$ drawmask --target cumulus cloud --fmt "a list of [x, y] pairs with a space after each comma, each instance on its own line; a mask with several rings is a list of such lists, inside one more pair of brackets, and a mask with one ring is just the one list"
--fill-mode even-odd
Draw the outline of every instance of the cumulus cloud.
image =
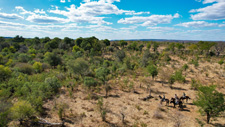
[[153, 15], [146, 17], [140, 16], [136, 16], [128, 18], [122, 19], [119, 20], [118, 23], [125, 24], [132, 24], [143, 23], [140, 25], [145, 26], [153, 26], [159, 24], [166, 24], [171, 22], [173, 20], [171, 19], [178, 18], [179, 18], [180, 15], [177, 12], [174, 16], [172, 15]]
[[[99, 0], [99, 2], [103, 2], [104, 4], [104, 2], [109, 3], [120, 2], [120, 0]], [[93, 0], [83, 0], [83, 2], [86, 2], [84, 3], [95, 1]]]
[[177, 24], [176, 26], [190, 27], [216, 27], [219, 25], [216, 23], [210, 23], [203, 21], [191, 21], [193, 22], [188, 22]]
[[37, 13], [42, 14], [46, 14], [46, 13], [43, 9], [39, 10], [41, 9], [35, 9], [34, 12]]
[[70, 7], [66, 7], [66, 10], [59, 10], [56, 6], [54, 10], [49, 10], [50, 14], [51, 13], [57, 14], [65, 16], [69, 18], [71, 22], [84, 22], [100, 24], [112, 24], [103, 20], [106, 18], [102, 15], [108, 15], [113, 14], [120, 15], [118, 14], [134, 15], [149, 14], [149, 12], [138, 12], [126, 10], [119, 9], [116, 5], [113, 4], [114, 1], [120, 2], [120, 0], [100, 0], [98, 1], [84, 0], [85, 3], [80, 3], [82, 4], [78, 7], [74, 6], [76, 5], [71, 5]]
[[23, 19], [23, 17], [17, 14], [13, 14], [1, 13], [0, 11], [0, 18], [3, 19], [15, 20], [19, 19]]
[[[25, 10], [24, 8], [20, 6], [17, 6], [15, 7], [18, 12], [19, 10], [19, 13], [24, 15], [28, 15], [29, 16], [25, 19], [28, 21], [41, 24], [47, 24], [60, 23], [64, 23], [68, 22], [68, 19], [60, 18], [56, 17], [52, 17], [45, 14], [47, 13], [42, 9], [41, 10], [39, 9], [35, 9], [34, 12]], [[45, 15], [42, 15], [43, 14]]]
[[60, 0], [61, 3], [65, 3], [67, 1], [63, 0]]
[[22, 6], [16, 6], [15, 9], [21, 13], [19, 14], [24, 14], [22, 15], [28, 14], [32, 14], [30, 15], [34, 14], [36, 14], [30, 11], [25, 10]]
[[0, 25], [3, 26], [26, 26], [23, 24], [10, 22], [0, 21]]
[[64, 23], [69, 22], [65, 19], [56, 17], [45, 16], [39, 15], [32, 15], [30, 16], [25, 20], [29, 20], [27, 21], [43, 24], [48, 24], [51, 23], [49, 24], [56, 23]]
[[172, 27], [171, 27], [148, 27], [146, 28], [154, 31], [172, 31], [176, 29]]
[[193, 13], [198, 13], [196, 14], [192, 14], [191, 17], [193, 20], [218, 20], [225, 19], [225, 0], [204, 0], [203, 3], [203, 4], [207, 4], [212, 3], [212, 5], [207, 6], [203, 8], [189, 10], [191, 11], [188, 12]]

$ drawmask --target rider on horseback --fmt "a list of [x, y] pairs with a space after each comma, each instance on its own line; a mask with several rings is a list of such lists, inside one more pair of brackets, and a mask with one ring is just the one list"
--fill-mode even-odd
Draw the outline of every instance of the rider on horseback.
[[175, 103], [178, 104], [178, 99], [179, 99], [176, 93], [175, 96]]
[[165, 95], [163, 95], [162, 102], [165, 101]]
[[183, 91], [183, 98], [186, 98], [186, 95]]

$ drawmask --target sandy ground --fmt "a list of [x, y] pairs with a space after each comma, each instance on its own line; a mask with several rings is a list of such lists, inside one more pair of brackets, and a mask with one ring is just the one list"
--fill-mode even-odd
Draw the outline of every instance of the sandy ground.
[[[88, 94], [85, 89], [80, 86], [78, 90], [74, 90], [72, 97], [70, 96], [66, 89], [67, 88], [62, 88], [61, 94], [56, 98], [45, 103], [44, 107], [47, 109], [47, 115], [45, 119], [51, 122], [60, 122], [58, 115], [58, 111], [57, 107], [62, 104], [66, 105], [64, 118], [66, 119], [66, 126], [73, 127], [117, 127], [115, 126], [124, 127], [129, 126], [136, 127], [174, 127], [172, 126], [181, 127], [196, 127], [200, 126], [196, 119], [196, 118], [203, 122], [206, 127], [221, 126], [225, 126], [225, 117], [220, 117], [215, 121], [211, 121], [211, 124], [205, 124], [206, 117], [199, 114], [198, 109], [192, 102], [196, 95], [196, 91], [191, 89], [190, 83], [192, 78], [199, 80], [206, 85], [209, 85], [213, 83], [218, 85], [218, 90], [225, 94], [225, 73], [224, 66], [219, 65], [217, 62], [212, 59], [211, 62], [200, 62], [199, 67], [195, 68], [194, 66], [189, 64], [189, 69], [185, 72], [187, 83], [175, 83], [172, 90], [167, 84], [162, 85], [160, 77], [156, 78], [155, 81], [150, 80], [150, 77], [143, 77], [142, 73], [135, 77], [129, 76], [120, 77], [119, 79], [113, 80], [108, 82], [112, 87], [108, 98], [103, 98], [103, 101], [106, 108], [107, 109], [106, 122], [102, 122], [99, 111], [97, 109], [97, 104], [98, 100], [88, 99]], [[172, 97], [176, 94], [180, 97], [184, 91], [188, 97], [189, 95], [192, 99], [184, 103], [185, 109], [180, 111], [178, 107], [173, 108], [172, 104], [166, 107], [164, 102], [161, 106], [159, 96], [165, 94], [166, 98], [170, 99]], [[134, 90], [140, 94], [136, 94], [132, 92], [122, 90], [120, 85], [124, 85], [125, 78], [129, 80], [128, 84], [133, 81], [134, 85]], [[171, 65], [175, 66], [174, 70], [181, 67], [184, 64], [189, 62], [180, 59], [174, 56], [172, 63], [166, 67], [171, 68]], [[144, 101], [140, 99], [148, 96], [149, 92], [146, 87], [151, 83], [152, 96], [155, 97], [147, 101]], [[98, 95], [104, 97], [104, 89], [98, 93], [94, 92]], [[121, 119], [122, 117], [121, 113], [125, 114], [125, 123], [123, 124]], [[144, 80], [149, 80], [149, 82], [143, 82]]]

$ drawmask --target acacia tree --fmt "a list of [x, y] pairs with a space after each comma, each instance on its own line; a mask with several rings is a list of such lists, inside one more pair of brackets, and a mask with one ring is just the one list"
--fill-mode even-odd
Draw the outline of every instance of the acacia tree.
[[154, 79], [154, 77], [158, 75], [158, 71], [156, 66], [152, 64], [151, 63], [148, 67], [147, 65], [147, 70], [152, 77], [153, 81]]
[[30, 119], [30, 117], [36, 114], [35, 110], [34, 109], [30, 103], [26, 101], [20, 101], [16, 102], [13, 106], [13, 107], [10, 108], [10, 110], [12, 114], [12, 118], [20, 121], [20, 125], [22, 125], [22, 121], [26, 119]]
[[119, 42], [120, 46], [122, 46], [123, 49], [128, 43], [126, 41], [122, 40]]
[[106, 83], [108, 79], [107, 77], [110, 72], [107, 68], [103, 67], [101, 67], [96, 70], [96, 75], [103, 83], [105, 87], [106, 95], [107, 98], [108, 94], [108, 93], [110, 89], [110, 86]]
[[225, 109], [224, 98], [222, 93], [220, 93], [214, 89], [216, 89], [216, 86], [212, 85], [213, 86], [200, 86], [198, 89], [198, 93], [197, 98], [194, 102], [194, 104], [201, 108], [199, 110], [201, 114], [206, 114], [207, 118], [207, 123], [209, 123], [211, 117], [218, 117], [222, 111], [223, 112]]
[[89, 67], [88, 62], [81, 58], [79, 58], [73, 61], [69, 61], [67, 65], [68, 65], [69, 69], [70, 71], [71, 69], [71, 73], [72, 71], [75, 75], [79, 75], [83, 78], [84, 78], [85, 74], [86, 76], [89, 71]]

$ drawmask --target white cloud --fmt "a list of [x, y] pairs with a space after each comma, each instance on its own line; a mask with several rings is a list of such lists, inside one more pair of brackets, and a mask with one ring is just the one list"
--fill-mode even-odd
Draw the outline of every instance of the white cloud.
[[46, 24], [59, 23], [65, 23], [69, 21], [66, 19], [55, 17], [45, 16], [39, 15], [33, 14], [35, 15], [27, 16], [29, 17], [25, 20], [29, 20], [28, 21], [42, 24]]
[[28, 14], [32, 14], [30, 15], [34, 14], [36, 14], [30, 11], [25, 10], [24, 8], [20, 6], [16, 6], [15, 8], [18, 12], [19, 10], [21, 15], [22, 13], [23, 15]]
[[[34, 12], [28, 11], [24, 9], [24, 8], [20, 6], [16, 6], [16, 8], [15, 6], [16, 10], [20, 12], [20, 14], [27, 15], [29, 16], [25, 19], [28, 21], [41, 24], [46, 24], [61, 23], [67, 23], [68, 21], [68, 19], [61, 18], [55, 17], [53, 17], [46, 15], [46, 13], [43, 9], [39, 10], [41, 9], [35, 9]], [[45, 14], [45, 15], [41, 15], [41, 14]]]
[[144, 23], [140, 25], [145, 26], [153, 26], [159, 24], [166, 24], [171, 22], [173, 20], [171, 19], [178, 18], [179, 18], [180, 15], [177, 12], [174, 16], [170, 15], [153, 15], [146, 17], [140, 16], [136, 16], [129, 18], [121, 19], [117, 22], [123, 24], [131, 24]]
[[192, 13], [198, 13], [196, 14], [192, 14], [191, 17], [193, 20], [218, 20], [225, 19], [225, 0], [204, 0], [203, 3], [204, 4], [213, 3], [213, 4], [206, 7], [197, 9], [193, 9], [188, 12]]
[[0, 25], [5, 26], [26, 26], [23, 24], [10, 22], [0, 21]]
[[34, 12], [37, 13], [42, 14], [46, 14], [46, 13], [43, 9], [39, 10], [41, 9], [35, 9]]
[[188, 22], [177, 24], [176, 26], [190, 27], [216, 27], [219, 25], [216, 23], [210, 23], [203, 21], [191, 21], [193, 22]]
[[146, 28], [151, 30], [158, 31], [171, 31], [176, 29], [172, 27], [148, 27]]
[[13, 14], [1, 13], [0, 11], [0, 18], [3, 19], [15, 20], [16, 19], [23, 19], [23, 17], [17, 14]]
[[[120, 2], [120, 0], [99, 0], [99, 2], [102, 2], [105, 3], [103, 2], [108, 3]], [[89, 2], [93, 2], [95, 0], [83, 0], [83, 2], [88, 3]]]
[[149, 14], [149, 12], [138, 12], [126, 10], [119, 9], [116, 5], [113, 4], [113, 2], [120, 2], [120, 0], [102, 0], [96, 1], [84, 0], [85, 3], [80, 3], [82, 4], [78, 7], [74, 6], [76, 5], [71, 5], [70, 7], [66, 7], [66, 10], [59, 10], [56, 6], [54, 10], [49, 10], [50, 14], [51, 13], [57, 14], [65, 16], [69, 18], [71, 22], [85, 22], [97, 24], [111, 24], [113, 23], [106, 22], [104, 19], [106, 18], [105, 15], [109, 15], [113, 14], [120, 15], [118, 14], [134, 15]]
[[125, 13], [125, 15], [139, 15], [146, 14], [150, 14], [150, 12], [141, 12], [129, 11], [128, 12], [124, 11]]
[[123, 27], [119, 29], [123, 30], [134, 30], [139, 26], [131, 26], [127, 27]]
[[63, 0], [60, 0], [61, 3], [65, 3], [67, 1]]

